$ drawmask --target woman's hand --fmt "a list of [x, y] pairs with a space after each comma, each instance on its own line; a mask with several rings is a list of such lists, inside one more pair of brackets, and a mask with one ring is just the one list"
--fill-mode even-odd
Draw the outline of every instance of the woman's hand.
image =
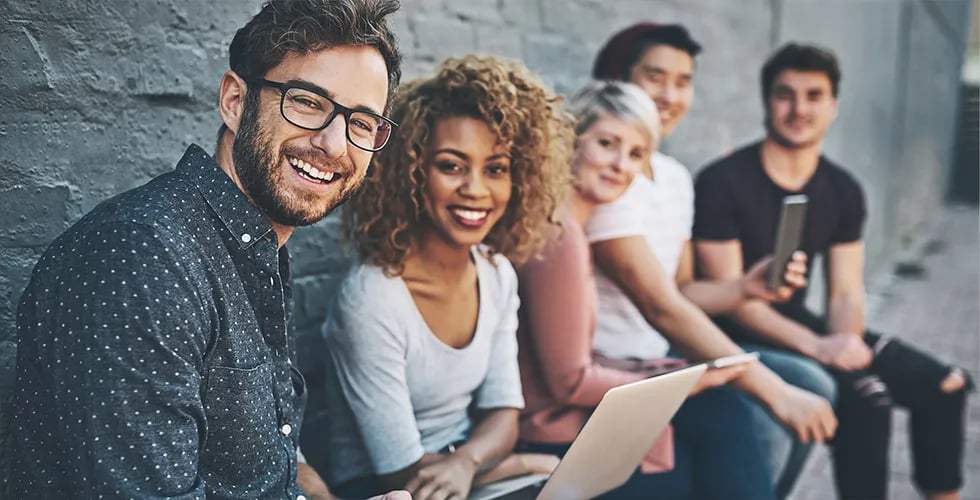
[[451, 499], [464, 500], [469, 494], [477, 468], [477, 463], [463, 453], [446, 454], [445, 457], [421, 468], [416, 474], [406, 485], [405, 489], [411, 492], [415, 500], [447, 500]]
[[696, 384], [691, 390], [689, 394], [691, 396], [708, 389], [725, 385], [737, 377], [749, 367], [752, 363], [740, 363], [740, 364], [719, 368], [709, 368], [701, 377]]

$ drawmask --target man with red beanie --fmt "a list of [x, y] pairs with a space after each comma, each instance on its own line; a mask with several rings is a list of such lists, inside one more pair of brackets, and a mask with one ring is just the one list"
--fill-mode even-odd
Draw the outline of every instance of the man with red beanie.
[[[625, 195], [613, 203], [598, 208], [585, 229], [594, 250], [599, 306], [594, 349], [606, 357], [625, 359], [647, 359], [665, 356], [672, 349], [693, 360], [706, 360], [742, 352], [704, 313], [715, 315], [730, 312], [748, 300], [778, 300], [786, 298], [752, 288], [746, 281], [700, 282], [694, 280], [691, 240], [695, 192], [689, 170], [675, 159], [657, 151], [645, 176], [637, 176]], [[751, 398], [759, 438], [766, 448], [778, 496], [783, 497], [789, 494], [813, 443], [825, 441], [834, 435], [837, 423], [830, 404], [836, 394], [835, 382], [816, 363], [791, 354], [761, 350], [761, 363], [755, 363], [731, 384]], [[608, 41], [596, 58], [592, 75], [597, 79], [629, 81], [641, 87], [658, 106], [664, 138], [670, 135], [686, 114], [693, 99], [694, 59], [702, 49], [683, 26], [640, 23], [619, 32]]]

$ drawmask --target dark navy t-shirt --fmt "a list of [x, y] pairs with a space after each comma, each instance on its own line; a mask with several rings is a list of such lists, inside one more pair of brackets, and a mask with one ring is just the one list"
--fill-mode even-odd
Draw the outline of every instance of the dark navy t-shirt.
[[[745, 147], [705, 167], [695, 182], [695, 216], [693, 235], [694, 240], [723, 241], [737, 239], [741, 242], [743, 262], [746, 270], [760, 259], [773, 253], [783, 198], [790, 195], [804, 194], [809, 198], [800, 246], [812, 264], [815, 255], [825, 254], [831, 245], [860, 240], [866, 215], [864, 196], [859, 183], [848, 173], [822, 155], [815, 173], [800, 190], [792, 191], [784, 189], [773, 182], [764, 170], [761, 159], [761, 141]], [[778, 309], [791, 316], [802, 308], [807, 290], [803, 288]]]

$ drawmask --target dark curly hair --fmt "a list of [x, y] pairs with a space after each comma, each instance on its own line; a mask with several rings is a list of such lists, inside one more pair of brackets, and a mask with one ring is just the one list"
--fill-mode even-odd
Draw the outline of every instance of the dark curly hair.
[[407, 256], [417, 242], [424, 215], [423, 189], [426, 183], [430, 144], [437, 122], [450, 117], [478, 118], [487, 124], [510, 154], [513, 191], [507, 209], [483, 242], [490, 253], [501, 253], [516, 264], [523, 263], [542, 249], [548, 225], [556, 225], [555, 212], [571, 184], [569, 166], [573, 137], [573, 119], [563, 106], [560, 98], [550, 91], [521, 63], [503, 58], [470, 56], [446, 60], [435, 77], [411, 81], [398, 90], [392, 108], [392, 118], [401, 125], [389, 144], [376, 156], [372, 171], [365, 183], [344, 207], [345, 232], [364, 260], [383, 267], [388, 275], [400, 275]]

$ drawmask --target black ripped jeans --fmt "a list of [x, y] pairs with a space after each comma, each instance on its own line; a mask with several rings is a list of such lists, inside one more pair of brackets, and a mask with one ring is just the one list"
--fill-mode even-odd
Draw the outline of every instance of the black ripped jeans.
[[[967, 388], [949, 393], [942, 392], [940, 385], [953, 368], [933, 357], [899, 340], [886, 338], [870, 331], [865, 334], [866, 344], [876, 353], [871, 366], [865, 370], [846, 372], [828, 369], [838, 383], [837, 415], [840, 425], [832, 442], [836, 482], [840, 497], [846, 499], [885, 499], [887, 495], [891, 410], [893, 406], [906, 408], [910, 416], [910, 441], [916, 485], [925, 492], [959, 491], [963, 483], [963, 453], [966, 395], [972, 388], [972, 382], [967, 377]], [[825, 319], [805, 311], [794, 315], [794, 319], [819, 332], [825, 331]]]

